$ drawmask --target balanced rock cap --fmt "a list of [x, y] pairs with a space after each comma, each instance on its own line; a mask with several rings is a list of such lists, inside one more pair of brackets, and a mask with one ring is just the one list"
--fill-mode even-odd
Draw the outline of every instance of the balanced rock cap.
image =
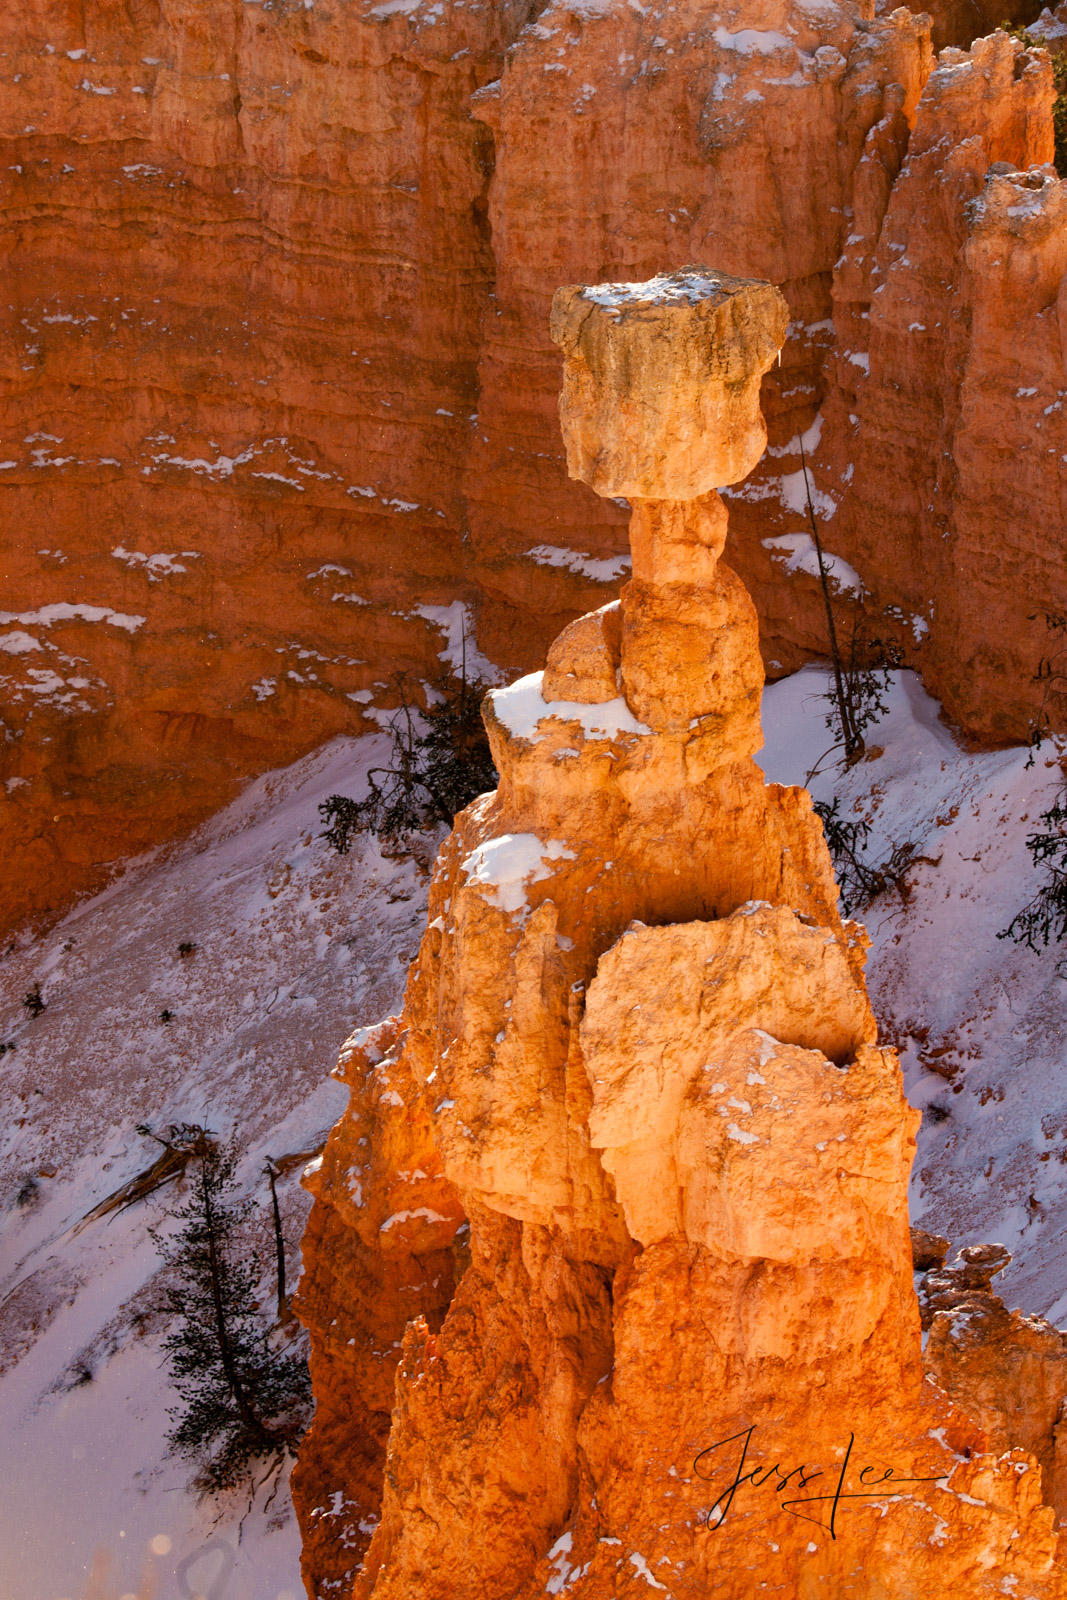
[[782, 294], [768, 281], [734, 277], [696, 264], [643, 282], [564, 286], [554, 293], [550, 334], [565, 354], [560, 413], [570, 476], [611, 497], [689, 500], [746, 477], [766, 448], [766, 431], [759, 404], [760, 380], [783, 344], [790, 314]]

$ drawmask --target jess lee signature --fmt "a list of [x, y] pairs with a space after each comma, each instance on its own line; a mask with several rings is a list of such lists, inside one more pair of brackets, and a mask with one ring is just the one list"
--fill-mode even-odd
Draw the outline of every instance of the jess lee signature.
[[[851, 1433], [841, 1466], [830, 1474], [817, 1465], [782, 1466], [779, 1461], [767, 1466], [760, 1464], [745, 1470], [755, 1429], [755, 1424], [706, 1448], [694, 1459], [694, 1472], [706, 1482], [718, 1482], [717, 1468], [722, 1456], [713, 1460], [714, 1453], [736, 1444], [740, 1454], [730, 1479], [704, 1518], [709, 1529], [721, 1527], [740, 1493], [768, 1488], [778, 1498], [780, 1510], [818, 1525], [836, 1541], [836, 1515], [844, 1502], [868, 1499], [884, 1499], [902, 1485], [944, 1481], [946, 1473], [922, 1477], [898, 1476], [892, 1467], [881, 1468], [866, 1464], [851, 1481], [864, 1486], [858, 1489], [846, 1487], [855, 1444], [855, 1433]], [[803, 1490], [818, 1479], [826, 1480], [815, 1493], [782, 1495], [788, 1490]], [[804, 1507], [828, 1506], [830, 1511], [828, 1523]]]

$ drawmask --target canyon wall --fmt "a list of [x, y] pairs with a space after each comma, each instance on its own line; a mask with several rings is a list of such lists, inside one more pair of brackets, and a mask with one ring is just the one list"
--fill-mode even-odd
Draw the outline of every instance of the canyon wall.
[[[1067, 605], [1059, 552], [1061, 185], [1053, 173], [983, 182], [991, 162], [1027, 170], [1052, 158], [1049, 64], [1005, 38], [934, 69], [929, 21], [904, 9], [876, 16], [868, 5], [743, 4], [715, 16], [688, 0], [657, 15], [617, 0], [531, 6], [511, 0], [248, 2], [211, 14], [182, 0], [83, 6], [36, 0], [0, 21], [0, 220], [6, 293], [0, 299], [1, 625], [0, 916], [8, 927], [99, 881], [114, 861], [189, 828], [245, 781], [395, 702], [394, 671], [430, 675], [469, 638], [506, 675], [536, 667], [564, 622], [611, 596], [626, 569], [625, 508], [567, 479], [553, 412], [560, 362], [545, 333], [551, 291], [563, 280], [633, 279], [701, 257], [779, 284], [792, 318], [780, 362], [764, 378], [769, 454], [731, 498], [730, 556], [758, 605], [766, 666], [777, 675], [826, 647], [798, 446], [803, 429], [832, 573], [846, 595], [864, 585], [878, 630], [895, 635], [952, 715], [980, 739], [1023, 738], [1037, 719], [1063, 720], [1054, 685], [1030, 681], [1049, 644], [1043, 613]], [[935, 13], [933, 41], [962, 45], [994, 22], [969, 1]]]
[[979, 1421], [924, 1378], [906, 1199], [918, 1115], [905, 1101], [895, 1052], [881, 1047], [863, 983], [865, 931], [840, 919], [831, 862], [807, 790], [766, 783], [755, 762], [763, 675], [755, 610], [739, 578], [722, 563], [728, 513], [714, 485], [744, 477], [765, 449], [758, 384], [785, 336], [790, 309], [772, 285], [694, 267], [645, 282], [561, 289], [553, 300], [552, 335], [565, 354], [562, 418], [570, 470], [602, 495], [630, 499], [633, 577], [618, 601], [569, 625], [551, 647], [547, 667], [487, 696], [485, 715], [501, 785], [462, 812], [436, 863], [427, 926], [399, 1017], [353, 1036], [341, 1059], [354, 1098], [309, 1182], [316, 1199], [298, 1303], [311, 1332], [317, 1413], [294, 1477], [309, 1594], [386, 1600], [500, 1600], [562, 1592], [587, 1600], [658, 1589], [671, 1596], [923, 1594], [1065, 1596], [1048, 1462], [991, 1429], [995, 1395]]
[[494, 267], [483, 213], [492, 150], [467, 106], [528, 14], [521, 3], [423, 8], [340, 4], [36, 3], [6, 9], [0, 27], [4, 293], [0, 297], [0, 479], [3, 497], [0, 694], [5, 727], [0, 884], [4, 922], [50, 907], [121, 858], [176, 833], [221, 805], [244, 779], [363, 723], [363, 708], [398, 669], [434, 672], [442, 648], [458, 655], [471, 585], [464, 572], [461, 467], [476, 401], [479, 322]]
[[[1040, 662], [1058, 648], [1046, 618], [1064, 605], [1056, 529], [1063, 524], [1064, 397], [1067, 391], [1059, 322], [1067, 253], [1067, 189], [1049, 165], [1047, 64], [998, 33], [976, 44], [970, 55], [947, 50], [926, 85], [903, 166], [888, 195], [872, 149], [856, 177], [868, 196], [834, 280], [838, 387], [827, 410], [823, 436], [847, 463], [850, 485], [833, 528], [836, 545], [863, 575], [878, 570], [877, 602], [899, 618], [927, 682], [969, 732], [989, 740], [1019, 739], [1037, 722], [1063, 723], [1062, 682], [1035, 683]], [[893, 569], [882, 564], [889, 548], [899, 556]], [[865, 179], [866, 162], [875, 163], [875, 181]]]

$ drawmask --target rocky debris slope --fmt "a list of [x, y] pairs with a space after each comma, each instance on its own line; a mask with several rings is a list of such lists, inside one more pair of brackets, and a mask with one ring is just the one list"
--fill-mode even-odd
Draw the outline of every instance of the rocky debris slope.
[[[1029, 681], [1045, 639], [1016, 596], [1039, 589], [1052, 611], [1067, 603], [1059, 560], [1061, 187], [1053, 173], [1049, 64], [1003, 39], [934, 67], [929, 22], [903, 8], [875, 16], [862, 0], [803, 7], [788, 0], [712, 13], [693, 0], [652, 11], [618, 0], [530, 7], [515, 0], [359, 0], [343, 4], [243, 4], [209, 18], [182, 0], [122, 11], [41, 0], [0, 20], [0, 132], [8, 152], [0, 211], [7, 285], [0, 301], [0, 478], [5, 498], [0, 695], [6, 736], [0, 803], [0, 916], [7, 927], [103, 880], [110, 863], [188, 828], [230, 798], [241, 781], [362, 722], [398, 667], [424, 676], [475, 631], [484, 657], [511, 671], [537, 667], [562, 624], [612, 595], [626, 568], [625, 508], [567, 481], [554, 418], [559, 359], [544, 330], [559, 280], [635, 279], [699, 256], [779, 284], [791, 310], [788, 337], [762, 388], [772, 444], [764, 464], [732, 492], [731, 558], [756, 600], [770, 671], [782, 674], [825, 645], [798, 445], [804, 436], [835, 581], [868, 601], [957, 719], [984, 739], [1025, 735], [1041, 695]], [[935, 15], [933, 41], [963, 47], [999, 20], [968, 0], [954, 0]], [[991, 654], [983, 618], [1011, 641]]]
[[[463, 812], [435, 870], [425, 935], [400, 1017], [350, 1040], [342, 1070], [359, 1087], [314, 1180], [315, 1204], [303, 1295], [323, 1424], [316, 1422], [296, 1477], [311, 1592], [389, 1597], [602, 1596], [660, 1588], [668, 1595], [893, 1592], [1064, 1594], [1039, 1460], [1021, 1449], [989, 1453], [983, 1429], [923, 1378], [906, 1208], [915, 1126], [893, 1050], [881, 1048], [863, 982], [864, 930], [839, 919], [831, 863], [806, 790], [765, 783], [755, 764], [762, 676], [752, 602], [721, 561], [726, 511], [709, 483], [746, 472], [764, 448], [756, 381], [785, 334], [786, 306], [770, 286], [693, 268], [648, 282], [559, 291], [552, 326], [566, 358], [562, 412], [571, 469], [633, 501], [633, 578], [619, 604], [575, 623], [554, 645], [549, 669], [490, 695], [485, 714], [502, 783]], [[334, 1443], [342, 1410], [384, 1432], [381, 1376], [359, 1371], [382, 1356], [383, 1309], [402, 1334], [381, 1484], [380, 1516], [352, 1588], [354, 1557], [377, 1519], [368, 1495], [367, 1432], [345, 1452]], [[398, 1212], [390, 1152], [418, 1161], [419, 1204]], [[462, 1273], [450, 1305], [441, 1294], [449, 1249]], [[321, 1527], [328, 1506], [348, 1509], [330, 1549]], [[367, 1283], [395, 1290], [392, 1305], [372, 1304]]]

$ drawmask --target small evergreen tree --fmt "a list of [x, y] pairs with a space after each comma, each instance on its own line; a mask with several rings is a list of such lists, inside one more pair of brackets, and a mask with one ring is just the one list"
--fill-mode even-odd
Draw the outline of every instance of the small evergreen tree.
[[838, 797], [831, 802], [813, 802], [813, 809], [823, 823], [824, 834], [833, 862], [841, 900], [841, 907], [846, 917], [864, 909], [878, 896], [890, 888], [896, 888], [906, 901], [910, 895], [906, 875], [908, 867], [924, 862], [931, 865], [930, 858], [918, 854], [918, 845], [910, 841], [894, 846], [888, 858], [879, 864], [869, 863], [864, 854], [870, 831], [870, 824], [862, 817], [851, 821], [840, 815]]
[[279, 1456], [295, 1447], [306, 1425], [310, 1393], [307, 1365], [302, 1357], [272, 1349], [259, 1319], [254, 1296], [258, 1267], [256, 1257], [242, 1248], [242, 1235], [252, 1203], [235, 1199], [236, 1141], [218, 1145], [202, 1127], [184, 1125], [170, 1130], [174, 1144], [193, 1147], [191, 1195], [187, 1203], [172, 1214], [184, 1224], [176, 1236], [155, 1242], [170, 1271], [163, 1307], [178, 1323], [162, 1342], [182, 1404], [168, 1412], [176, 1421], [166, 1437], [173, 1451], [197, 1463], [194, 1486], [206, 1495], [231, 1488], [246, 1480], [254, 1459]]
[[813, 802], [813, 809], [823, 823], [824, 834], [833, 862], [840, 893], [842, 910], [847, 917], [865, 904], [873, 887], [874, 872], [865, 861], [863, 853], [871, 827], [862, 817], [850, 821], [839, 814], [839, 799], [835, 797], [832, 802]]
[[1016, 914], [1009, 926], [998, 933], [998, 939], [1009, 939], [1015, 943], [1023, 943], [1036, 953], [1039, 941], [1046, 948], [1051, 940], [1058, 943], [1067, 936], [1067, 810], [1063, 803], [1067, 794], [1063, 794], [1039, 817], [1046, 827], [1029, 835], [1025, 842], [1034, 866], [1046, 868], [1046, 879], [1032, 900]]
[[888, 712], [887, 694], [891, 685], [891, 671], [901, 664], [901, 652], [894, 642], [872, 634], [866, 609], [862, 603], [853, 606], [845, 647], [839, 654], [839, 673], [832, 692], [826, 697], [830, 705], [825, 724], [835, 737], [835, 746], [844, 752], [846, 766], [852, 766], [866, 751], [867, 730], [878, 723]]
[[468, 681], [465, 670], [458, 677], [451, 673], [436, 679], [427, 707], [421, 709], [410, 696], [404, 675], [396, 677], [402, 705], [390, 724], [392, 760], [389, 766], [369, 770], [370, 795], [360, 802], [335, 793], [319, 805], [320, 816], [328, 825], [321, 835], [341, 854], [348, 853], [353, 835], [370, 830], [393, 845], [439, 826], [451, 827], [456, 815], [478, 795], [494, 788], [498, 780], [481, 715], [481, 702], [489, 685], [479, 680]]
[[799, 441], [808, 517], [817, 558], [818, 576], [826, 617], [833, 681], [826, 698], [830, 707], [825, 723], [836, 741], [806, 776], [809, 782], [828, 755], [840, 749], [845, 768], [855, 765], [865, 754], [867, 729], [884, 717], [888, 709], [885, 697], [891, 682], [890, 671], [901, 664], [901, 651], [894, 642], [872, 636], [863, 599], [852, 607], [851, 623], [844, 646], [831, 590], [829, 569], [824, 553], [813, 501], [802, 432]]

